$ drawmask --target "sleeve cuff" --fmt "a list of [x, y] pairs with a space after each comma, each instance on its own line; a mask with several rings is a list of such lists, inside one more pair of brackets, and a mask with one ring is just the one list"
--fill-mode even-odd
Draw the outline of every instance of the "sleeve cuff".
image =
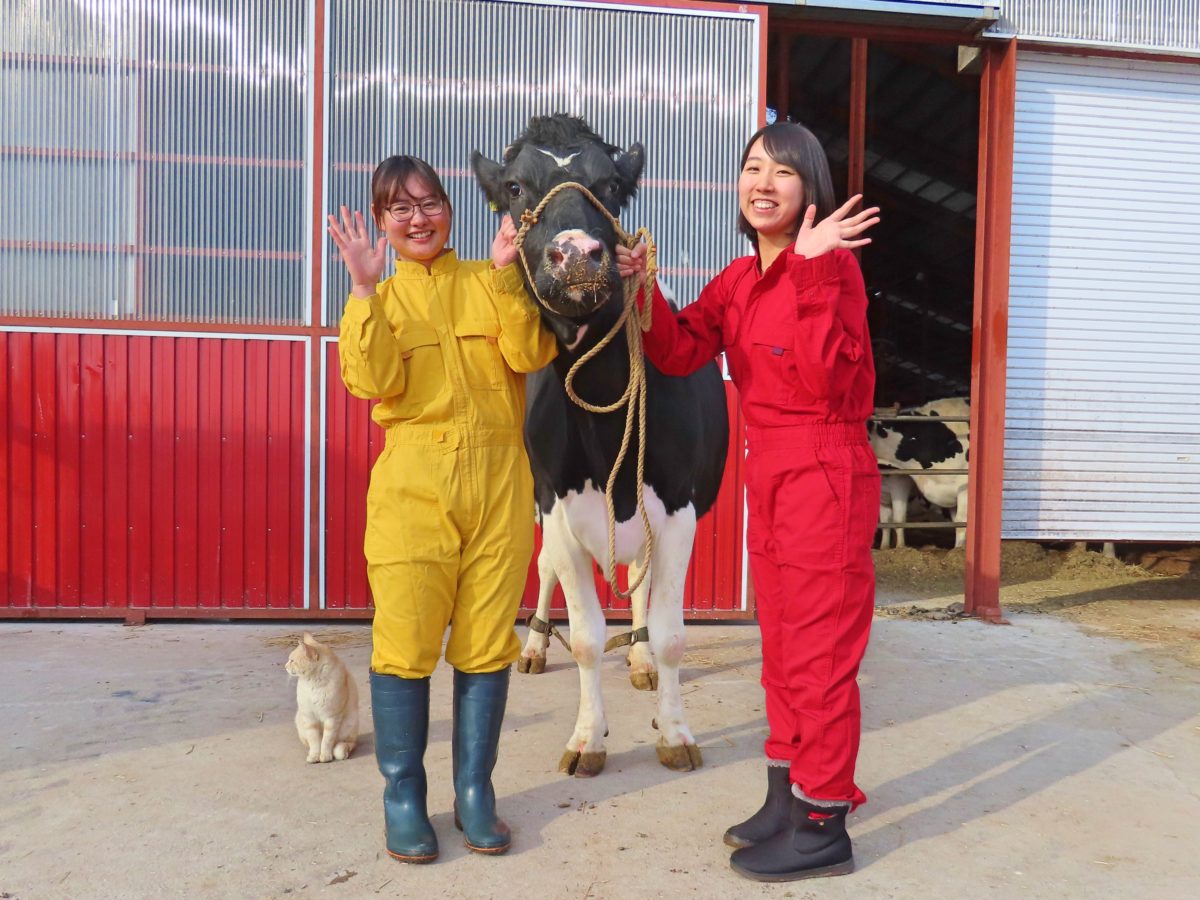
[[377, 309], [379, 301], [379, 294], [374, 294], [367, 298], [363, 298], [350, 294], [344, 307], [343, 318], [358, 324], [363, 324], [371, 318], [372, 314], [381, 311]]
[[493, 286], [497, 294], [511, 299], [511, 304], [502, 304], [500, 310], [502, 320], [532, 321], [540, 315], [534, 302], [529, 296], [518, 264], [514, 262], [500, 269], [494, 269], [492, 274]]
[[838, 265], [834, 251], [827, 252], [815, 258], [807, 258], [789, 251], [787, 261], [787, 268], [789, 276], [798, 290], [805, 290], [828, 281], [838, 281], [840, 276]]

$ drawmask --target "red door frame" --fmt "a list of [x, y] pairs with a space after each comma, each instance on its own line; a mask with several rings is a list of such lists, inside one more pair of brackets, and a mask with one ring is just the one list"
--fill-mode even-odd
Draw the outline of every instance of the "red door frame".
[[[934, 44], [975, 45], [984, 52], [984, 69], [981, 81], [977, 189], [976, 268], [973, 313], [970, 431], [973, 457], [968, 478], [969, 508], [964, 582], [965, 612], [991, 622], [1003, 622], [999, 605], [999, 567], [1001, 540], [1008, 288], [1015, 83], [1016, 42], [972, 41], [957, 33], [924, 29], [788, 20], [771, 24], [785, 52], [794, 35], [815, 35], [848, 39], [851, 51], [848, 178], [847, 195], [863, 191], [866, 119], [868, 48], [869, 40]], [[786, 80], [781, 76], [778, 82], [786, 94]]]

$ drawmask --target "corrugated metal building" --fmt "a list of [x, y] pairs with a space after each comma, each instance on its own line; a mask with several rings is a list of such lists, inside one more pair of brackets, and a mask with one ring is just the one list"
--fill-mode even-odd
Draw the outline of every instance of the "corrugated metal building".
[[[493, 225], [465, 164], [473, 147], [496, 157], [532, 113], [579, 112], [613, 143], [645, 142], [649, 154], [642, 194], [624, 219], [655, 233], [667, 280], [684, 300], [744, 247], [731, 228], [734, 171], [742, 143], [770, 106], [819, 123], [841, 190], [884, 194], [903, 230], [863, 255], [880, 327], [922, 347], [897, 355], [893, 382], [919, 390], [969, 391], [973, 401], [967, 587], [972, 610], [996, 619], [1000, 537], [1193, 540], [1198, 537], [1200, 407], [1190, 395], [1197, 320], [1184, 305], [1193, 268], [1186, 247], [1197, 205], [1195, 101], [1200, 98], [1200, 1], [1118, 0], [1096, 3], [833, 0], [748, 4], [649, 0], [645, 3], [457, 0], [264, 2], [137, 0], [126, 3], [15, 0], [0, 10], [0, 183], [10, 203], [0, 230], [0, 566], [0, 616], [369, 616], [361, 546], [366, 478], [382, 437], [337, 379], [335, 338], [345, 287], [324, 232], [324, 213], [343, 203], [362, 208], [375, 162], [402, 149], [428, 158], [444, 174], [457, 211], [453, 234], [460, 255], [485, 256]], [[719, 507], [700, 524], [687, 597], [691, 616], [752, 615], [743, 562], [740, 430], [737, 426]], [[917, 267], [876, 248], [916, 236], [933, 248]]]

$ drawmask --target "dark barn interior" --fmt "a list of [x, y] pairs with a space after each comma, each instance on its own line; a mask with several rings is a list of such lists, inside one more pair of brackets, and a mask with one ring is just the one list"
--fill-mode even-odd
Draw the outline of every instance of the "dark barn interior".
[[830, 158], [836, 192], [843, 197], [853, 189], [852, 168], [860, 165], [864, 203], [881, 207], [881, 222], [861, 256], [870, 305], [870, 322], [877, 369], [876, 406], [915, 405], [939, 398], [968, 396], [970, 383], [979, 101], [979, 75], [959, 72], [957, 46], [866, 40], [865, 128], [853, 139], [852, 39], [773, 29], [768, 52], [767, 105], [780, 117], [804, 123], [820, 138]]

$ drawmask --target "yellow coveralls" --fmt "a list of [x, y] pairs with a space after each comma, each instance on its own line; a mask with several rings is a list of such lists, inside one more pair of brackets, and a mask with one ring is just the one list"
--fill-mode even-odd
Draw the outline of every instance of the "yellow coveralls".
[[385, 448], [373, 467], [367, 501], [365, 552], [374, 602], [372, 671], [413, 679], [431, 675], [438, 660], [445, 628], [453, 620], [445, 654], [448, 663], [464, 673], [493, 672], [510, 665], [521, 652], [514, 625], [533, 549], [534, 501], [532, 477], [522, 438], [526, 374], [547, 365], [556, 355], [556, 345], [525, 290], [516, 263], [496, 271], [488, 261], [460, 261], [448, 250], [427, 270], [419, 263], [397, 262], [396, 271], [369, 299], [350, 297], [340, 324], [339, 353], [342, 379], [353, 396], [379, 400], [372, 418], [386, 430]]

